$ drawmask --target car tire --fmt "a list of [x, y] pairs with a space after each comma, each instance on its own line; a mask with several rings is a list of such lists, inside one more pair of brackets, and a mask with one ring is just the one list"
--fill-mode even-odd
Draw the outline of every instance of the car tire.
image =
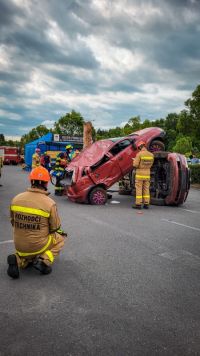
[[104, 205], [107, 201], [107, 194], [106, 190], [100, 187], [96, 187], [90, 192], [89, 197], [89, 203], [92, 205]]
[[[153, 140], [150, 145], [149, 148], [150, 151], [153, 152], [161, 151], [165, 151], [165, 144], [161, 141], [157, 140]], [[153, 147], [153, 145], [157, 146], [155, 150]]]

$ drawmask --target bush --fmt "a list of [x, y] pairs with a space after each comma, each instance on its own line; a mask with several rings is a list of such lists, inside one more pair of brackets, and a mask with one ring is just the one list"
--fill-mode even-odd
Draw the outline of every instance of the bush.
[[200, 184], [200, 164], [190, 164], [189, 166], [191, 174], [191, 183], [194, 184], [192, 183], [196, 183]]

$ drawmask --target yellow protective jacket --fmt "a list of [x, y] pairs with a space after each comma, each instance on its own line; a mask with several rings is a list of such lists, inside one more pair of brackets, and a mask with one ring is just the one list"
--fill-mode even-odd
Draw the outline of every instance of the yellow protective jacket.
[[35, 152], [32, 156], [32, 169], [36, 168], [36, 167], [40, 166], [40, 156], [36, 153]]
[[54, 170], [59, 171], [65, 172], [63, 171], [65, 171], [65, 167], [67, 166], [68, 161], [64, 158], [57, 157], [56, 159], [55, 166]]
[[48, 196], [49, 193], [43, 190], [35, 188], [28, 188], [28, 190], [14, 197], [11, 203], [10, 209], [11, 219], [11, 223], [13, 227], [15, 247], [20, 256], [24, 256], [25, 257], [31, 254], [35, 254], [36, 255], [41, 253], [49, 247], [55, 234], [55, 231], [60, 228], [60, 219], [58, 215], [56, 203]]
[[141, 151], [138, 152], [134, 160], [133, 161], [133, 167], [136, 168], [136, 174], [135, 179], [138, 180], [150, 180], [150, 170], [153, 164], [154, 160], [154, 155], [150, 152], [144, 147], [143, 147]]

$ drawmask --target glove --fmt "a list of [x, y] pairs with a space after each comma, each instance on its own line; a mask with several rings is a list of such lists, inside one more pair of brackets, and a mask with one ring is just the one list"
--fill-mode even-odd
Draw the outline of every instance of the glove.
[[65, 231], [59, 228], [60, 229], [56, 230], [57, 233], [65, 237], [67, 237], [67, 233], [65, 232], [63, 232]]

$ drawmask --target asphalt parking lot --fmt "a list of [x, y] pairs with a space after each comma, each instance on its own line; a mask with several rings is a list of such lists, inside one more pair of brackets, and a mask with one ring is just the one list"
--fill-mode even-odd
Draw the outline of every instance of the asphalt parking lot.
[[151, 206], [151, 210], [139, 212], [131, 208], [132, 196], [120, 196], [116, 192], [105, 206], [94, 206], [72, 203], [65, 197], [53, 197], [53, 186], [49, 186], [52, 196], [57, 202], [63, 229], [68, 232], [69, 238], [63, 250], [54, 265], [52, 274], [43, 277], [34, 270], [30, 269], [21, 272], [19, 280], [11, 280], [6, 273], [6, 256], [13, 252], [12, 231], [9, 219], [9, 205], [13, 196], [25, 190], [28, 185], [27, 173], [22, 171], [20, 167], [4, 167], [0, 190], [0, 323], [1, 329], [0, 356], [37, 355], [67, 355], [71, 356], [88, 355], [122, 356], [131, 355], [158, 355], [175, 356], [200, 355], [200, 285], [199, 281], [200, 263], [200, 190], [191, 188], [187, 201], [180, 207], [163, 207]]

